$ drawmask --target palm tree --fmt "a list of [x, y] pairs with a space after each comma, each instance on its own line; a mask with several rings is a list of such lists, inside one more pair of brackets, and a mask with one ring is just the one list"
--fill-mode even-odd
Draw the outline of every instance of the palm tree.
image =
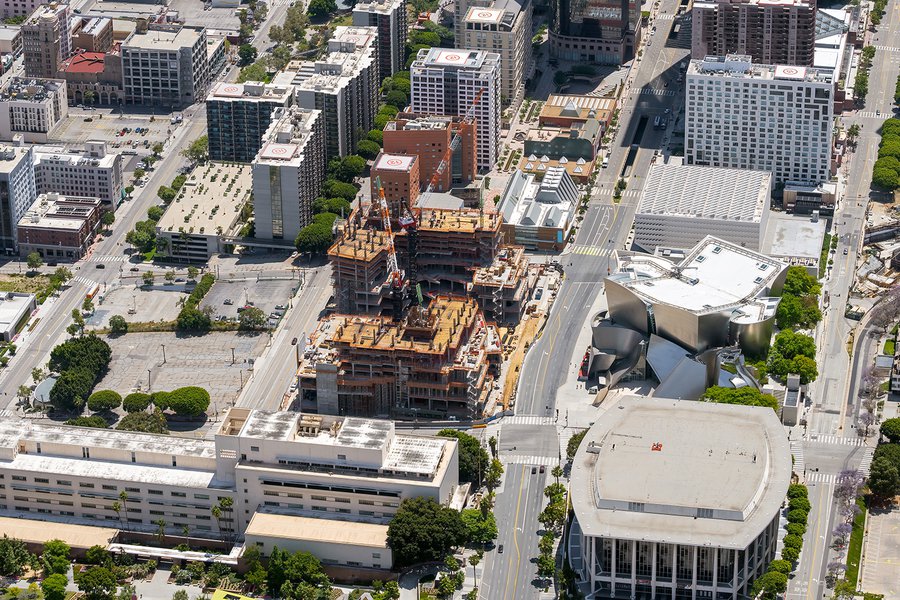
[[228, 530], [230, 535], [233, 529], [233, 499], [229, 497], [222, 497], [219, 501], [219, 506], [222, 512], [228, 514], [229, 519], [227, 525]]
[[484, 552], [480, 550], [468, 558], [468, 562], [473, 569], [473, 576], [475, 579], [475, 588], [478, 589], [478, 583], [477, 576], [476, 567], [480, 562]]
[[182, 528], [182, 533], [185, 539], [185, 545], [190, 551], [189, 542], [189, 536], [190, 530], [188, 525], [183, 525]]
[[563, 470], [559, 464], [552, 469], [551, 474], [555, 477], [557, 485], [559, 483], [559, 479], [563, 474]]
[[225, 536], [222, 530], [221, 521], [221, 513], [222, 515], [221, 508], [217, 505], [213, 505], [211, 508], [211, 513], [217, 524], [217, 526], [224, 542]]
[[125, 526], [127, 530], [128, 528], [127, 511], [127, 507], [128, 493], [124, 490], [119, 493], [119, 498], [121, 502], [121, 509], [123, 509], [126, 517], [125, 522]]
[[167, 524], [164, 519], [159, 519], [153, 522], [158, 527], [156, 534], [158, 540], [161, 546], [164, 544], [165, 538], [165, 529]]
[[117, 518], [121, 521], [122, 514], [121, 516], [122, 507], [121, 503], [118, 501], [114, 501], [111, 506], [111, 509], [117, 514]]

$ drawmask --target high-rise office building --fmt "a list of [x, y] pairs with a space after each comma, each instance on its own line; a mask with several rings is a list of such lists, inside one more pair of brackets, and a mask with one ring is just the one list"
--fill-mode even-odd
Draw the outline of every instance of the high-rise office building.
[[22, 37], [25, 73], [26, 77], [47, 78], [56, 77], [59, 64], [71, 54], [71, 42], [68, 24], [70, 11], [68, 4], [40, 5], [22, 25]]
[[475, 50], [432, 48], [421, 49], [411, 67], [411, 110], [416, 113], [439, 115], [464, 115], [474, 106], [474, 115], [477, 126], [477, 164], [480, 169], [488, 170], [497, 162], [501, 123], [501, 98], [500, 83], [501, 59], [499, 54]]
[[816, 31], [816, 0], [787, 0], [775, 2], [764, 0], [705, 0], [693, 3], [692, 11], [692, 58], [702, 59], [708, 56], [724, 56], [730, 54], [749, 55], [755, 63], [776, 64], [813, 66]]
[[210, 159], [219, 161], [242, 162], [251, 162], [262, 146], [262, 138], [270, 125], [273, 111], [277, 108], [283, 108], [292, 104], [294, 92], [292, 85], [271, 85], [258, 82], [234, 83], [224, 82], [216, 85], [207, 98], [207, 126]]
[[814, 184], [830, 180], [834, 84], [833, 72], [800, 66], [778, 66], [753, 64], [749, 56], [731, 55], [691, 61], [687, 71], [685, 109], [685, 157], [688, 164], [771, 171], [776, 182]]
[[17, 240], [16, 235], [16, 229], [19, 221], [37, 198], [32, 150], [23, 147], [0, 146], [0, 245], [7, 254], [15, 253]]
[[607, 64], [622, 64], [634, 56], [639, 42], [641, 11], [641, 0], [551, 0], [552, 15], [549, 35], [551, 55], [569, 61]]
[[311, 222], [313, 201], [318, 197], [325, 172], [325, 120], [322, 111], [290, 107], [276, 109], [272, 116], [272, 122], [264, 137], [262, 146], [252, 164], [252, 174], [254, 202], [255, 233], [257, 238], [293, 241], [301, 229]]
[[396, 72], [404, 69], [404, 60], [408, 29], [407, 18], [407, 0], [373, 0], [369, 2], [355, 4], [353, 11], [353, 25], [377, 28], [379, 60], [379, 77], [383, 79], [392, 75]]
[[458, 47], [499, 53], [501, 57], [501, 91], [504, 104], [517, 104], [523, 95], [525, 78], [529, 72], [532, 54], [531, 45], [531, 5], [526, 1], [524, 6], [515, 0], [496, 0], [487, 7], [470, 7], [464, 16], [461, 29], [462, 33], [457, 42]]
[[301, 107], [321, 111], [325, 126], [325, 137], [324, 141], [327, 159], [345, 156], [354, 152], [358, 142], [373, 127], [379, 101], [379, 71], [377, 30], [372, 27], [356, 27], [338, 26], [328, 43], [328, 53], [318, 60], [289, 65], [289, 69], [296, 68], [296, 72], [283, 79], [296, 85], [296, 104]]
[[143, 33], [132, 33], [122, 44], [125, 98], [128, 104], [150, 104], [177, 107], [189, 105], [204, 98], [210, 83], [210, 65], [206, 30], [172, 25], [151, 25], [149, 30]]

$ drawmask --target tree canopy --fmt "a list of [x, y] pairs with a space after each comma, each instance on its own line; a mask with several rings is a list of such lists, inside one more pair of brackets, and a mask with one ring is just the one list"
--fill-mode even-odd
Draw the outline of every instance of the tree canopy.
[[154, 398], [154, 402], [158, 408], [164, 410], [169, 409], [181, 416], [195, 417], [204, 414], [208, 408], [210, 403], [210, 395], [208, 391], [200, 387], [194, 386], [185, 386], [187, 387], [178, 388], [170, 392], [164, 396]]
[[239, 316], [239, 328], [242, 330], [259, 330], [265, 328], [267, 321], [266, 314], [259, 308], [253, 306], [244, 309]]
[[769, 394], [764, 394], [755, 388], [750, 386], [739, 388], [731, 388], [720, 386], [715, 386], [707, 389], [704, 394], [702, 400], [718, 403], [769, 407], [776, 411], [779, 409], [777, 398]]
[[117, 579], [113, 572], [107, 568], [102, 566], [93, 566], [84, 571], [76, 574], [75, 579], [78, 589], [84, 593], [87, 600], [112, 600], [117, 587]]
[[18, 539], [9, 537], [4, 533], [0, 541], [0, 576], [9, 577], [23, 575], [29, 565], [33, 565], [36, 562], [34, 556], [29, 552], [25, 543]]
[[202, 162], [207, 159], [209, 146], [208, 136], [204, 135], [195, 140], [183, 151], [183, 155], [194, 162]]
[[900, 492], [900, 475], [896, 466], [887, 457], [881, 457], [873, 460], [871, 465], [868, 486], [872, 493], [881, 498], [892, 498]]
[[782, 330], [776, 337], [768, 357], [768, 369], [770, 373], [782, 380], [786, 378], [788, 374], [795, 373], [800, 375], [801, 383], [806, 384], [816, 379], [818, 375], [817, 366], [815, 362], [816, 346], [812, 337], [789, 330]]
[[883, 421], [880, 427], [880, 433], [893, 444], [900, 444], [900, 418], [890, 418]]
[[331, 589], [331, 583], [326, 575], [318, 558], [308, 552], [296, 552], [292, 554], [288, 552], [274, 547], [268, 561], [266, 585], [271, 595], [284, 598], [315, 599], [322, 597], [323, 591], [327, 595]]
[[123, 417], [116, 427], [117, 430], [130, 431], [159, 434], [168, 434], [168, 428], [166, 419], [161, 410], [157, 409], [153, 413], [141, 412], [136, 412], [130, 413]]
[[486, 544], [497, 538], [498, 534], [498, 530], [494, 513], [488, 512], [485, 516], [480, 509], [464, 509], [461, 513], [462, 520], [465, 525], [467, 533], [467, 541], [471, 543]]
[[149, 406], [151, 402], [151, 397], [147, 394], [135, 392], [126, 396], [123, 401], [123, 408], [127, 413], [141, 412], [146, 410]]
[[471, 482], [479, 486], [490, 461], [489, 455], [476, 438], [462, 431], [447, 428], [439, 431], [437, 435], [443, 437], [454, 438], [458, 440], [458, 452], [459, 478], [460, 482]]
[[122, 401], [121, 395], [112, 390], [101, 390], [90, 395], [87, 402], [89, 410], [96, 412], [108, 411], [113, 410], [121, 405]]
[[417, 497], [404, 499], [388, 527], [388, 544], [393, 553], [395, 566], [399, 568], [422, 562], [442, 560], [452, 548], [465, 543], [467, 535], [467, 530], [460, 513], [451, 508], [443, 506], [431, 498]]

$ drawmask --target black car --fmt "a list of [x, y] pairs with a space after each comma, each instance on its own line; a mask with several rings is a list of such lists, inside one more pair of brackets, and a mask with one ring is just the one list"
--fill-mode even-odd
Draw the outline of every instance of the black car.
[[96, 263], [95, 266], [95, 268], [100, 269], [105, 269], [105, 264], [101, 263]]
[[294, 345], [296, 345], [298, 341], [298, 338], [296, 337], [295, 336], [292, 340], [291, 344]]
[[504, 550], [504, 546], [502, 543], [498, 548], [498, 553], [502, 554]]

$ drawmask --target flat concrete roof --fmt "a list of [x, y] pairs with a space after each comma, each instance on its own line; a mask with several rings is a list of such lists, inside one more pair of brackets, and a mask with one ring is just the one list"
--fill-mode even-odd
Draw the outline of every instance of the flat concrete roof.
[[575, 513], [585, 535], [743, 549], [773, 520], [785, 498], [791, 475], [791, 458], [788, 439], [774, 410], [764, 408], [628, 395], [609, 407], [589, 430], [573, 462], [571, 491]]
[[252, 189], [252, 167], [246, 164], [213, 163], [209, 165], [198, 165], [191, 173], [175, 200], [169, 204], [157, 226], [157, 231], [176, 233], [181, 231], [189, 235], [215, 236], [219, 230], [227, 236], [238, 221], [240, 208], [249, 197]]
[[375, 163], [373, 169], [403, 172], [409, 172], [418, 157], [414, 155], [393, 154], [381, 153], [377, 158]]
[[387, 548], [387, 526], [369, 523], [342, 521], [337, 520], [255, 512], [244, 534], [248, 537], [261, 537], [292, 540], [304, 540], [336, 544], [381, 548]]
[[31, 544], [42, 544], [52, 539], [60, 539], [74, 548], [89, 548], [96, 545], [106, 547], [118, 534], [118, 529], [112, 528], [61, 523], [57, 521], [49, 522], [18, 517], [14, 518], [0, 517], [0, 531], [11, 538], [15, 538]]
[[35, 296], [31, 294], [18, 294], [7, 292], [0, 292], [0, 331], [5, 331], [9, 330], [17, 324], [22, 318], [26, 312], [30, 312], [32, 304], [35, 300]]
[[123, 49], [133, 49], [167, 51], [174, 51], [183, 48], [191, 48], [196, 44], [203, 31], [188, 27], [183, 27], [176, 31], [149, 30], [144, 33], [136, 33], [128, 38], [122, 45]]
[[770, 198], [772, 183], [772, 172], [689, 165], [654, 164], [650, 166], [637, 213], [682, 216], [733, 221], [760, 222]]
[[815, 223], [810, 216], [790, 214], [779, 212], [770, 212], [766, 232], [761, 251], [774, 257], [783, 257], [792, 259], [819, 260], [823, 241], [826, 231], [826, 221], [821, 218]]

